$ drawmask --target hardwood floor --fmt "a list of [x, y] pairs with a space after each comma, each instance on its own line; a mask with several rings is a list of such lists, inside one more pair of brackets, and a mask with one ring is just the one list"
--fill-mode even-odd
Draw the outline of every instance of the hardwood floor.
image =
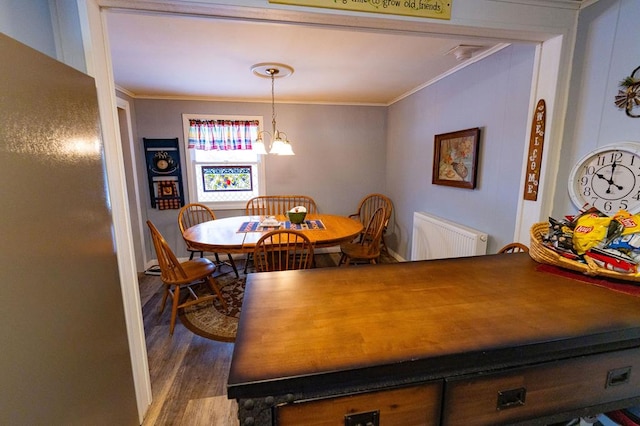
[[225, 426], [238, 426], [236, 402], [226, 398], [226, 385], [234, 343], [216, 342], [196, 335], [184, 327], [178, 319], [173, 336], [169, 335], [170, 306], [166, 307], [162, 315], [158, 314], [163, 288], [159, 277], [142, 275], [139, 280], [153, 401], [144, 420], [143, 426], [185, 425], [194, 426], [204, 425]]
[[[140, 293], [143, 315], [153, 400], [142, 426], [186, 425], [191, 426], [239, 426], [236, 401], [227, 399], [226, 387], [234, 343], [217, 342], [197, 336], [177, 321], [173, 336], [169, 336], [170, 309], [168, 301], [162, 315], [158, 314], [163, 288], [160, 277], [141, 274], [139, 278]], [[339, 254], [315, 256], [316, 267], [328, 267], [335, 266], [339, 258]], [[382, 263], [395, 262], [393, 258], [383, 255], [381, 259]], [[244, 266], [241, 259], [236, 265], [241, 274]], [[229, 268], [224, 268], [221, 272], [231, 273]]]

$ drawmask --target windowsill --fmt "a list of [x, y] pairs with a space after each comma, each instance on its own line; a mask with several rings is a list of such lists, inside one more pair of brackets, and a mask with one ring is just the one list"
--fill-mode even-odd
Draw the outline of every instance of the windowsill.
[[244, 211], [246, 207], [247, 201], [238, 201], [236, 202], [200, 202], [206, 205], [215, 211], [220, 210], [240, 210]]

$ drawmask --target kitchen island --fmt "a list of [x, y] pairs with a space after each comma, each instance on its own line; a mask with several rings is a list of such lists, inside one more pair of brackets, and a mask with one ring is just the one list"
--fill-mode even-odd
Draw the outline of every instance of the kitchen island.
[[640, 403], [640, 298], [542, 270], [526, 253], [392, 264], [249, 274], [228, 382], [228, 397], [238, 399], [240, 425], [463, 425], [544, 424]]

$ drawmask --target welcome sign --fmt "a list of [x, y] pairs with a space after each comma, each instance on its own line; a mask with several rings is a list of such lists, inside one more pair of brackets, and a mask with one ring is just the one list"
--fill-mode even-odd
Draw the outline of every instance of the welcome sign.
[[269, 0], [269, 3], [285, 4], [292, 5], [317, 7], [335, 9], [401, 15], [427, 18], [444, 19], [449, 20], [451, 16], [451, 4], [453, 0]]

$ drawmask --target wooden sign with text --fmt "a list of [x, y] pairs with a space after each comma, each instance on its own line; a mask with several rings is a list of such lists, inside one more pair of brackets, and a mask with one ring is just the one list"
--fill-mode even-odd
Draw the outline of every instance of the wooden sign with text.
[[537, 103], [532, 122], [528, 155], [527, 160], [526, 179], [524, 189], [524, 200], [536, 201], [538, 196], [539, 188], [540, 169], [541, 165], [544, 140], [545, 131], [546, 109], [545, 101], [542, 99]]
[[426, 18], [443, 19], [447, 20], [451, 19], [451, 4], [453, 0], [269, 0], [269, 3], [316, 7], [354, 11], [401, 15]]

